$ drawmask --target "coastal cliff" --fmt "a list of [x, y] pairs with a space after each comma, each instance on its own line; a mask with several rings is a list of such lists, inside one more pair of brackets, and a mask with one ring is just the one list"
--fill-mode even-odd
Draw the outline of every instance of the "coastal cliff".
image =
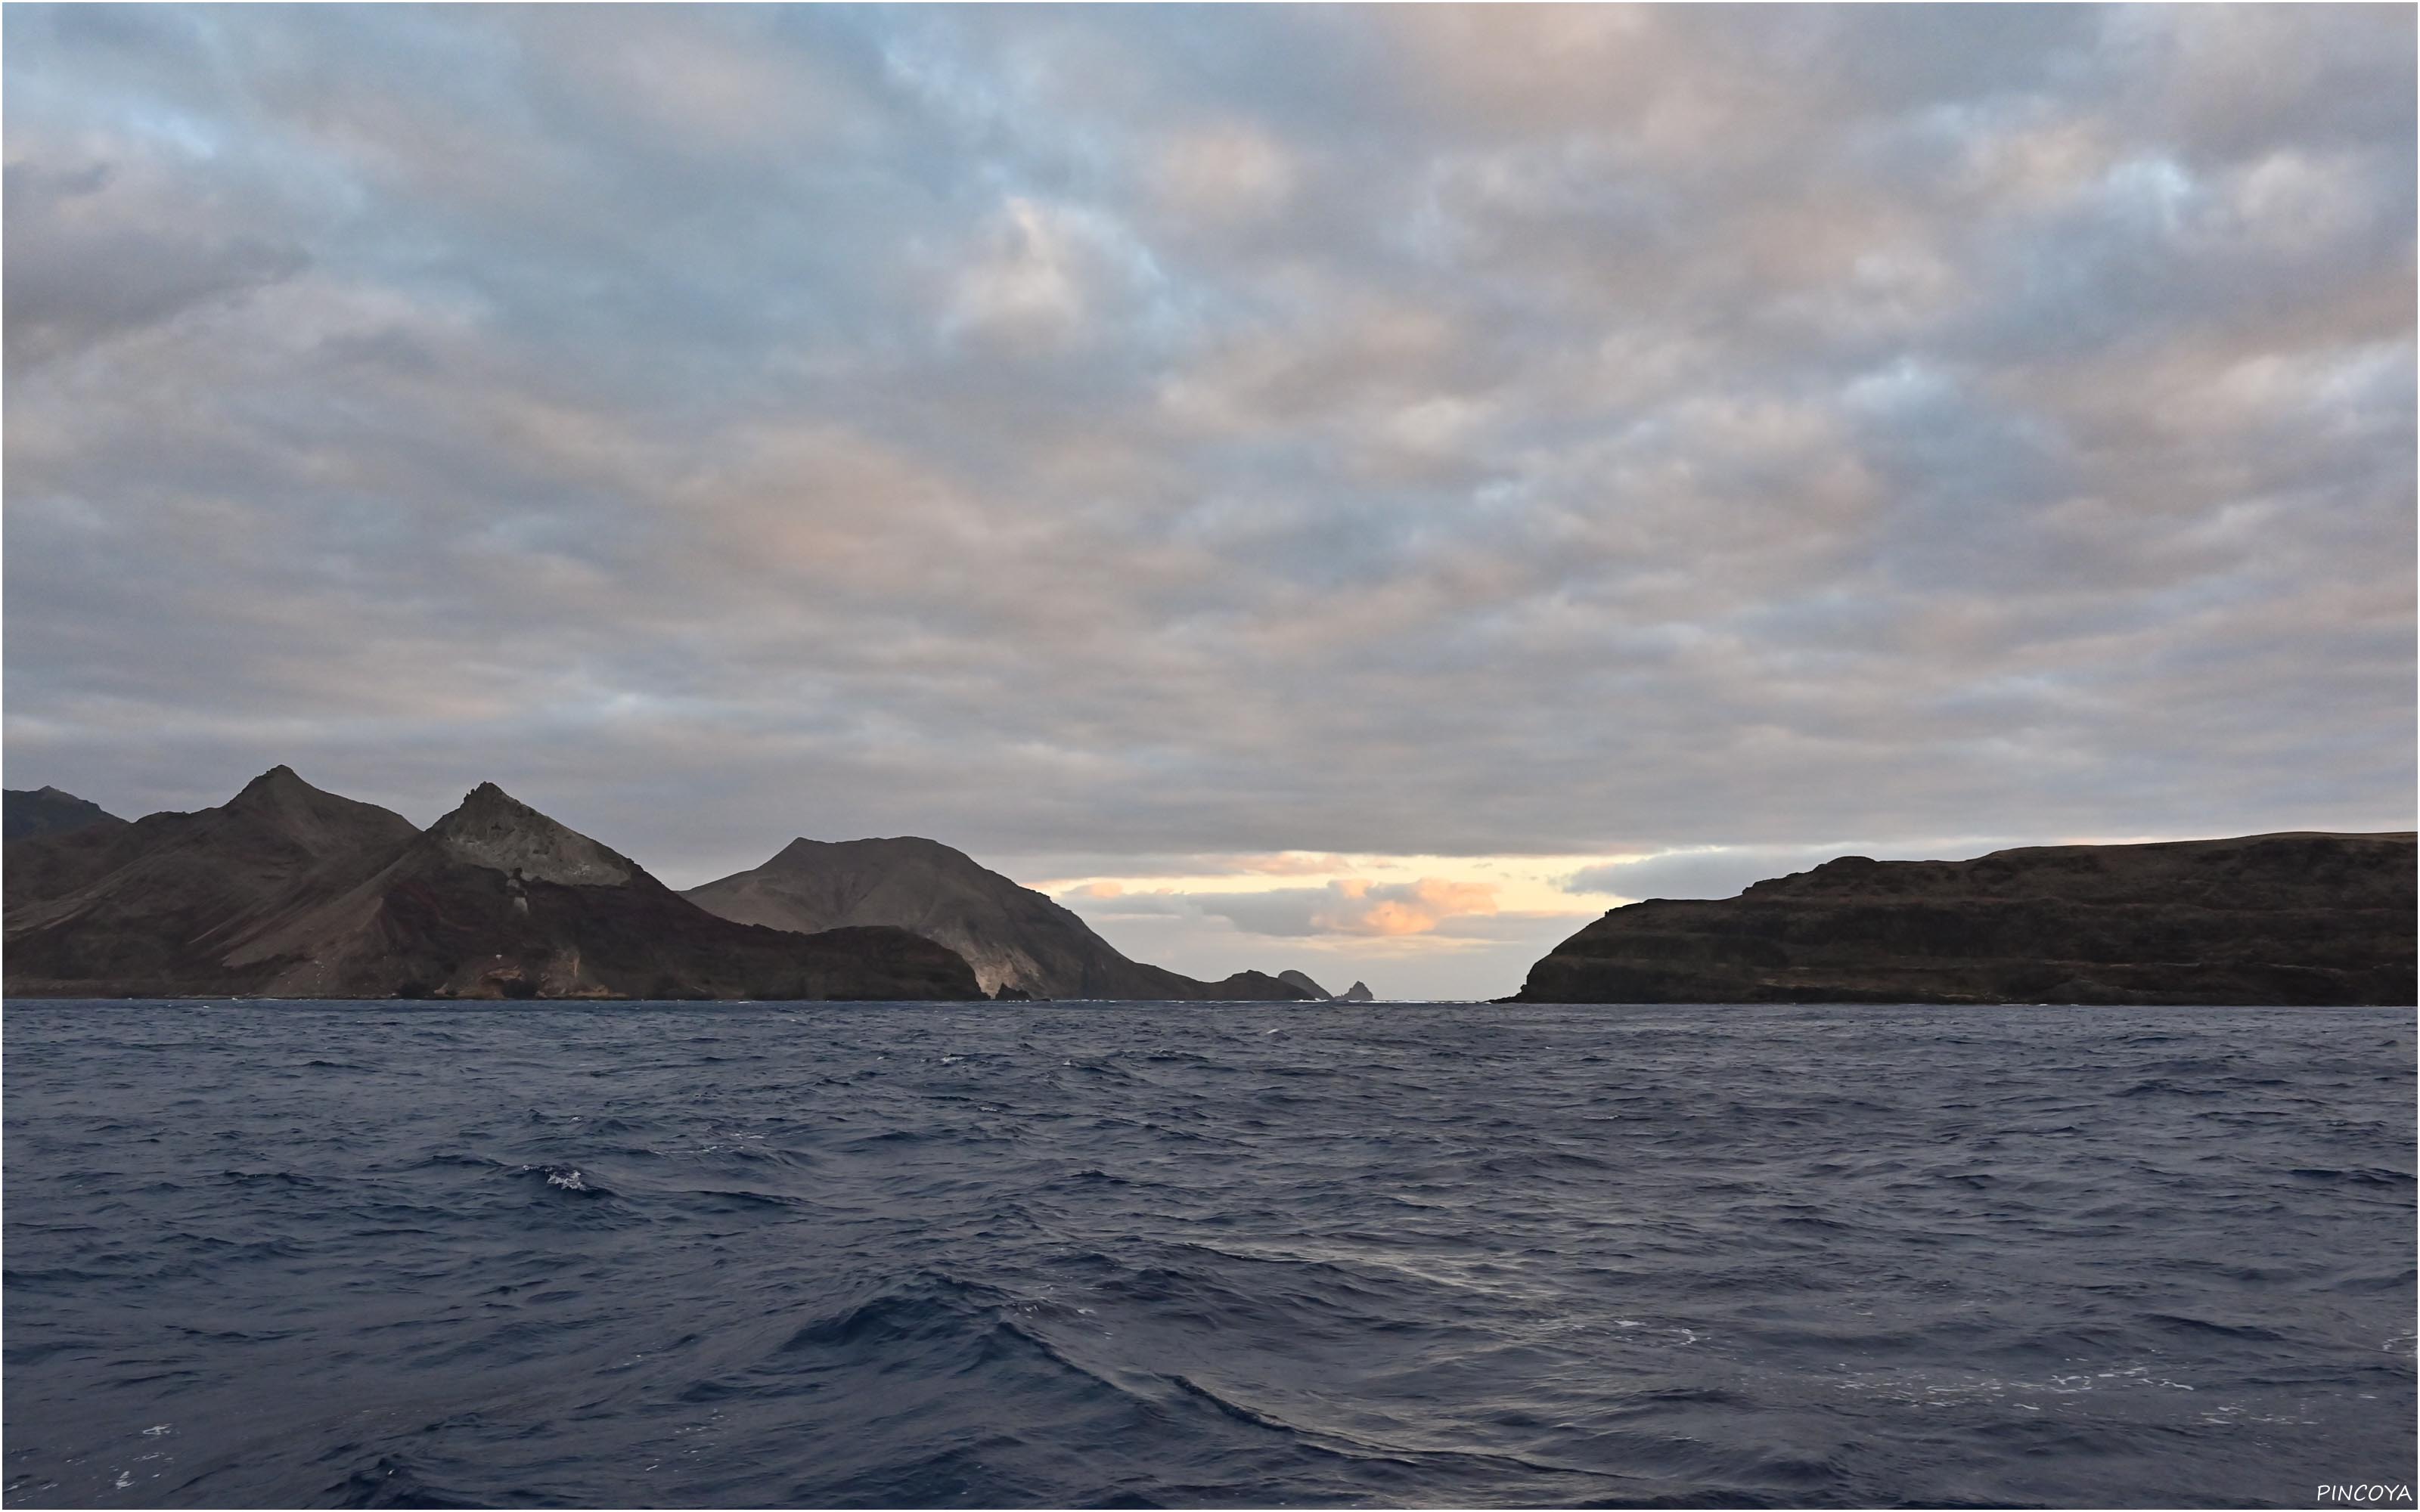
[[1848, 856], [1718, 901], [1652, 900], [1612, 909], [1533, 965], [1516, 1002], [1845, 1002], [2348, 1005], [2415, 1001], [2414, 835], [2292, 832], [2205, 841], [2017, 848], [1965, 861], [1884, 862]]

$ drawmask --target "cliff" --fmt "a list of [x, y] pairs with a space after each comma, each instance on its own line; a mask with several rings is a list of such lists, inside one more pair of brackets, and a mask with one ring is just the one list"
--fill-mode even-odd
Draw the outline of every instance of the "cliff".
[[691, 888], [683, 895], [700, 906], [733, 921], [806, 932], [855, 925], [883, 925], [906, 929], [947, 947], [967, 959], [986, 994], [1021, 993], [1032, 997], [1154, 1000], [1279, 1000], [1324, 997], [1324, 993], [1257, 972], [1241, 972], [1215, 983], [1198, 980], [1125, 957], [1064, 905], [985, 868], [957, 850], [929, 840], [905, 837], [832, 842], [799, 839], [761, 866]]
[[1537, 962], [1514, 1002], [2012, 1002], [2187, 1004], [2412, 1004], [2415, 999], [2414, 835], [2284, 833], [2235, 839], [2137, 845], [2029, 847], [1957, 862], [1881, 862], [1851, 856], [1785, 878], [1760, 882], [1730, 901], [1645, 901], [1610, 911]]

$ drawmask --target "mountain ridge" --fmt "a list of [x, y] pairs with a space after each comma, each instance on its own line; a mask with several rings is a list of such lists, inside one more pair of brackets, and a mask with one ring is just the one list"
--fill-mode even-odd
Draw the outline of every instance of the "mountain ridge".
[[688, 903], [628, 858], [484, 783], [426, 831], [387, 810], [322, 792], [282, 765], [261, 774], [219, 809], [152, 815], [118, 830], [28, 838], [7, 847], [8, 991], [14, 995], [81, 996], [255, 995], [290, 996], [974, 998], [973, 974], [955, 954], [905, 930], [860, 929], [804, 935], [731, 923]]
[[46, 834], [64, 833], [91, 826], [120, 827], [129, 822], [87, 800], [50, 785], [32, 790], [7, 790], [0, 796], [0, 841], [32, 838]]

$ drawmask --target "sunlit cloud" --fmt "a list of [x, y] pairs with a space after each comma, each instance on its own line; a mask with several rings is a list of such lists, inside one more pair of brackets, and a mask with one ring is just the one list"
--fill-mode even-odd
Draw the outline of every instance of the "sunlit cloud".
[[1273, 941], [1333, 965], [1429, 960], [1458, 989], [1510, 991], [1530, 947], [1620, 899], [1735, 887], [1824, 858], [2079, 837], [2409, 826], [2413, 804], [2413, 18], [2408, 8], [1227, 8], [1212, 12], [933, 8], [11, 8], [7, 10], [7, 749], [12, 786], [55, 783], [124, 812], [213, 804], [273, 763], [427, 821], [487, 778], [688, 884], [760, 862], [792, 835], [930, 834], [1078, 907], [1132, 953], [1221, 976]]

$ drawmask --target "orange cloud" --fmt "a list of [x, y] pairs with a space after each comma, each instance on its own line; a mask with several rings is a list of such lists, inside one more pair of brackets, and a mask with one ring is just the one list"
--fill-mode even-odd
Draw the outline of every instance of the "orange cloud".
[[1428, 933], [1449, 918], [1497, 913], [1496, 887], [1490, 884], [1456, 882], [1427, 876], [1408, 885], [1377, 886], [1360, 878], [1330, 883], [1327, 905], [1312, 911], [1313, 927], [1326, 932], [1385, 936]]
[[1225, 868], [1239, 872], [1271, 875], [1314, 875], [1328, 874], [1347, 869], [1350, 863], [1341, 855], [1289, 852], [1263, 855], [1240, 855], [1225, 858]]

